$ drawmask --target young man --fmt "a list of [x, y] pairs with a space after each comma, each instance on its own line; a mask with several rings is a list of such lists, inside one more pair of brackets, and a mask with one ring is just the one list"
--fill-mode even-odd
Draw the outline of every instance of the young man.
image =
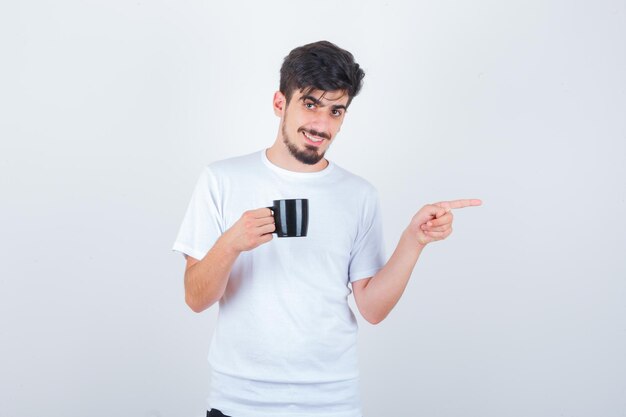
[[[356, 342], [358, 324], [346, 298], [353, 292], [358, 310], [369, 323], [377, 324], [386, 317], [403, 293], [420, 253], [428, 243], [445, 238], [451, 234], [452, 209], [481, 204], [479, 200], [458, 200], [427, 205], [415, 214], [389, 260], [384, 262], [381, 218], [376, 191], [367, 181], [346, 171], [324, 157], [340, 129], [351, 101], [359, 92], [364, 74], [350, 53], [329, 42], [323, 41], [296, 48], [286, 57], [281, 69], [280, 90], [274, 94], [273, 108], [280, 121], [276, 140], [269, 149], [213, 163], [205, 168], [197, 184], [173, 249], [186, 255], [187, 264], [184, 279], [187, 305], [198, 313], [219, 301], [219, 315], [209, 354], [212, 371], [208, 416], [257, 417], [360, 417]], [[309, 228], [307, 237], [273, 239], [274, 219], [269, 207], [275, 199], [307, 198], [309, 202]]]

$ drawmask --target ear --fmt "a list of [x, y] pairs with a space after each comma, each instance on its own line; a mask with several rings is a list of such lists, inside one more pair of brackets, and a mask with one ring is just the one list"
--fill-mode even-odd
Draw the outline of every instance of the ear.
[[286, 106], [286, 98], [280, 91], [276, 91], [273, 98], [273, 107], [275, 115], [282, 118], [282, 115], [283, 117]]

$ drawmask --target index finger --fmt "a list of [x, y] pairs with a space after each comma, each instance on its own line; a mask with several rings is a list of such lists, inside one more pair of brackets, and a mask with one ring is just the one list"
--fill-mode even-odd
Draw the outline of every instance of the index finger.
[[483, 202], [479, 199], [460, 199], [458, 200], [447, 201], [435, 203], [435, 205], [448, 209], [456, 209], [468, 207], [473, 206], [480, 206]]
[[271, 207], [263, 207], [265, 208], [254, 209], [256, 210], [251, 210], [250, 213], [255, 218], [260, 218], [269, 217], [273, 216], [273, 212]]

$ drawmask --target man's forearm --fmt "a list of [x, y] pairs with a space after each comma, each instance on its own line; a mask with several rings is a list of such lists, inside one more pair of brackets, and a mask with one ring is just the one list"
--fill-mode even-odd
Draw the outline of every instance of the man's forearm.
[[258, 209], [246, 211], [237, 222], [221, 235], [203, 259], [189, 267], [185, 273], [185, 295], [187, 304], [196, 312], [200, 312], [206, 309], [219, 300], [224, 294], [232, 267], [241, 252], [252, 250], [259, 246], [272, 240], [275, 227], [272, 211], [266, 207]]
[[416, 242], [415, 238], [412, 238], [407, 230], [403, 233], [393, 254], [383, 268], [375, 275], [370, 280], [366, 286], [363, 293], [364, 297], [361, 313], [370, 323], [378, 323], [384, 319], [394, 307], [402, 295], [406, 287], [416, 263], [422, 251], [425, 246]]
[[208, 308], [220, 299], [224, 293], [232, 267], [237, 258], [239, 253], [226, 243], [224, 239], [220, 238], [209, 251], [204, 258], [187, 269], [184, 278], [186, 302], [193, 311], [200, 312]]

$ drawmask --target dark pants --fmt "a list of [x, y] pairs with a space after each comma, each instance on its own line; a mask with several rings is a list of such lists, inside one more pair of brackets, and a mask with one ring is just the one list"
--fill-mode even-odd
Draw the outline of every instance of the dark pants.
[[212, 409], [209, 411], [207, 411], [207, 417], [231, 417], [226, 415], [225, 415], [220, 411], [216, 409]]

